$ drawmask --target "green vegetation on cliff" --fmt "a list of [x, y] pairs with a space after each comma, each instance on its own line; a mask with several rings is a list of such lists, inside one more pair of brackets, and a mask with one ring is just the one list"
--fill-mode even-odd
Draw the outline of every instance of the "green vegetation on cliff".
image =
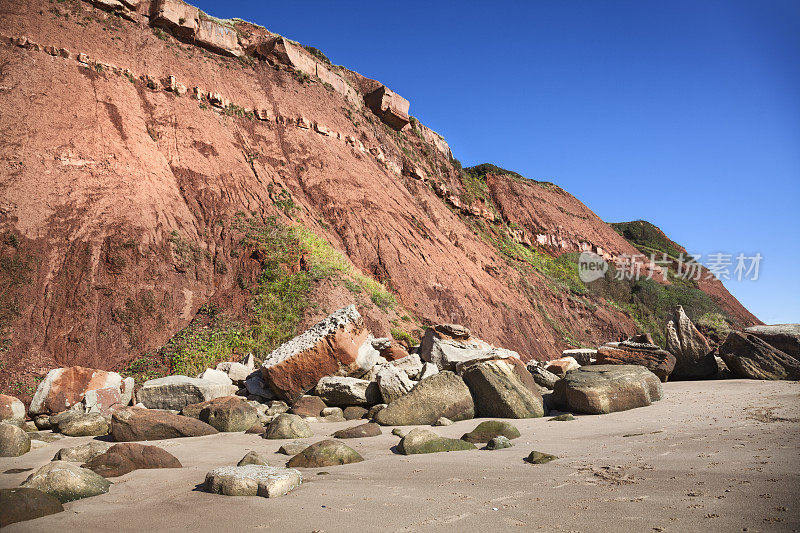
[[637, 221], [614, 223], [609, 224], [615, 231], [632, 244], [644, 254], [648, 256], [653, 253], [659, 254], [664, 253], [673, 258], [678, 258], [680, 254], [678, 247], [674, 242], [667, 238], [665, 234], [657, 227], [649, 222], [642, 220]]

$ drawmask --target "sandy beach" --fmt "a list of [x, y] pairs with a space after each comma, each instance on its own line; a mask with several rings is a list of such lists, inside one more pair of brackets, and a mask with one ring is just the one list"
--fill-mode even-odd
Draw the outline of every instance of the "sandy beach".
[[[234, 464], [251, 449], [266, 454], [274, 466], [282, 466], [288, 458], [275, 452], [285, 441], [271, 441], [240, 433], [150, 442], [172, 452], [184, 464], [184, 469], [139, 470], [114, 479], [110, 493], [65, 504], [66, 512], [8, 526], [7, 531], [223, 531], [257, 530], [280, 531], [484, 531], [489, 528], [524, 531], [791, 531], [800, 527], [796, 492], [800, 479], [800, 383], [730, 380], [665, 383], [665, 399], [649, 407], [599, 416], [580, 416], [572, 422], [550, 422], [547, 418], [512, 421], [522, 433], [511, 448], [403, 456], [392, 451], [399, 439], [386, 427], [382, 436], [346, 441], [366, 458], [362, 463], [319, 469], [303, 469], [304, 483], [285, 497], [275, 498], [214, 496], [199, 490], [207, 471], [215, 467]], [[0, 471], [38, 467], [50, 460], [58, 449], [91, 440], [67, 437], [17, 458], [0, 458]], [[433, 429], [443, 435], [456, 438], [475, 427], [479, 418]], [[316, 437], [307, 440], [310, 444], [359, 421], [312, 425]], [[529, 465], [522, 460], [533, 449], [558, 455], [560, 459], [544, 465]], [[29, 473], [0, 473], [2, 488], [18, 486]]]

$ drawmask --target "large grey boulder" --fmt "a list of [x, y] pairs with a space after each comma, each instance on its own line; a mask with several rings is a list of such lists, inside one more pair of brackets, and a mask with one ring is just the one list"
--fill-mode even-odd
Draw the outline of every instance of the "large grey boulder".
[[353, 406], [369, 406], [380, 402], [380, 393], [375, 383], [365, 380], [351, 377], [339, 376], [327, 376], [320, 379], [315, 390], [316, 395], [322, 399], [326, 405], [342, 407]]
[[677, 306], [666, 326], [666, 350], [675, 356], [676, 362], [670, 376], [674, 379], [700, 379], [709, 378], [717, 374], [718, 368], [713, 351], [706, 339], [698, 330], [686, 314], [681, 306]]
[[64, 510], [60, 501], [54, 497], [36, 489], [16, 487], [0, 489], [0, 529], [14, 523], [25, 521], [57, 513]]
[[13, 457], [20, 456], [30, 451], [31, 445], [31, 440], [27, 433], [18, 426], [10, 424], [0, 424], [0, 457]]
[[35, 473], [31, 474], [21, 486], [27, 488], [33, 488], [53, 496], [63, 503], [97, 495], [107, 493], [111, 484], [108, 480], [92, 471], [71, 463], [62, 461], [51, 461], [40, 468]]
[[591, 365], [567, 372], [566, 376], [557, 382], [552, 395], [553, 404], [560, 410], [588, 414], [605, 414], [649, 405], [663, 397], [661, 382], [657, 376], [642, 366], [636, 365]]
[[469, 442], [462, 440], [443, 437], [429, 430], [422, 428], [415, 428], [403, 437], [397, 447], [400, 453], [405, 455], [431, 453], [455, 451], [472, 450], [476, 449], [475, 445]]
[[25, 423], [26, 412], [24, 404], [18, 399], [12, 396], [0, 394], [0, 423], [5, 423], [20, 426], [20, 427]]
[[113, 443], [96, 440], [92, 440], [88, 442], [77, 446], [61, 448], [55, 455], [53, 460], [55, 460], [85, 463], [89, 461], [95, 457], [104, 453], [112, 446]]
[[752, 334], [735, 331], [729, 334], [726, 340], [719, 348], [719, 354], [727, 366], [737, 377], [750, 379], [773, 380], [800, 380], [800, 361], [775, 348], [760, 338]]
[[407, 394], [413, 388], [416, 383], [410, 379], [405, 371], [389, 363], [381, 366], [376, 375], [376, 382], [381, 395], [384, 402], [388, 404], [397, 399]]
[[[481, 417], [514, 418], [523, 418], [542, 417], [544, 413], [543, 401], [540, 394], [527, 386], [515, 372], [516, 366], [509, 359], [486, 361], [474, 364], [466, 369], [462, 374], [463, 379], [472, 394], [475, 405], [476, 416]], [[523, 371], [532, 382], [532, 377], [523, 366]]]
[[180, 410], [189, 405], [211, 400], [215, 398], [232, 395], [238, 390], [235, 386], [197, 378], [192, 378], [180, 375], [175, 375], [146, 381], [137, 393], [137, 400], [149, 409]]
[[294, 469], [261, 465], [250, 464], [241, 466], [228, 466], [215, 469], [207, 473], [204, 485], [204, 489], [208, 492], [218, 494], [234, 496], [250, 496], [273, 497], [283, 496], [298, 486], [302, 483], [302, 476], [300, 472]]
[[283, 413], [276, 416], [266, 429], [263, 438], [268, 439], [292, 439], [312, 437], [313, 433], [310, 426], [301, 416], [287, 413]]
[[766, 325], [754, 326], [746, 328], [745, 332], [754, 335], [779, 350], [796, 359], [800, 359], [800, 324], [781, 324], [777, 325]]
[[[110, 416], [96, 412], [86, 413], [79, 409], [74, 408], [50, 417], [51, 429], [68, 436], [78, 437], [79, 436], [98, 436], [107, 435], [110, 431]], [[81, 404], [77, 404], [73, 407], [77, 407]]]
[[386, 407], [375, 414], [375, 421], [382, 425], [430, 425], [443, 416], [455, 421], [474, 418], [474, 403], [469, 389], [461, 378], [452, 372], [448, 371], [443, 371], [420, 382], [406, 395], [394, 401]]

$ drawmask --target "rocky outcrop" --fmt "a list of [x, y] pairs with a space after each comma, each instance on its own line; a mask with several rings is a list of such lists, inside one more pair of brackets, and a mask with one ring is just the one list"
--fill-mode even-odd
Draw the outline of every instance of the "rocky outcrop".
[[5, 527], [13, 523], [21, 522], [61, 512], [64, 510], [60, 501], [54, 497], [37, 489], [17, 487], [0, 489], [0, 528]]
[[209, 49], [215, 52], [238, 57], [242, 55], [243, 51], [238, 41], [236, 30], [232, 27], [212, 19], [198, 9], [179, 0], [154, 0], [151, 6], [151, 24], [168, 30], [178, 37]]
[[27, 433], [17, 426], [10, 424], [4, 424], [0, 423], [0, 457], [15, 457], [23, 455], [29, 451], [31, 447], [31, 440]]
[[401, 130], [409, 124], [409, 117], [408, 113], [410, 104], [409, 101], [382, 85], [364, 97], [365, 104], [386, 124], [397, 131]]
[[754, 335], [779, 350], [796, 359], [800, 359], [800, 324], [782, 324], [778, 325], [767, 325], [753, 326], [745, 329], [744, 332]]
[[800, 380], [800, 361], [775, 348], [760, 338], [753, 334], [734, 331], [729, 334], [726, 340], [719, 348], [719, 354], [727, 366], [737, 377], [749, 379], [776, 380]]
[[515, 371], [515, 365], [511, 363], [511, 358], [504, 360], [495, 360], [476, 363], [464, 370], [462, 377], [471, 392], [475, 405], [476, 417], [522, 418], [540, 417], [544, 415], [543, 403], [541, 395], [533, 389], [533, 381], [529, 373], [523, 367], [523, 371], [531, 382], [527, 386]]
[[112, 446], [104, 453], [96, 456], [81, 466], [100, 475], [105, 478], [118, 477], [138, 469], [178, 468], [182, 468], [180, 461], [170, 453], [158, 447], [145, 445], [137, 443], [123, 443]]
[[82, 468], [77, 465], [62, 461], [53, 461], [44, 465], [26, 479], [21, 486], [25, 488], [31, 488], [39, 490], [54, 497], [63, 503], [107, 493], [111, 484], [108, 480], [90, 470]]
[[187, 406], [234, 394], [238, 388], [232, 385], [203, 379], [178, 375], [174, 375], [146, 381], [136, 394], [137, 400], [149, 409], [180, 410]]
[[26, 413], [24, 404], [18, 399], [12, 396], [0, 394], [0, 424], [4, 423], [18, 426], [22, 426], [25, 421]]
[[406, 455], [443, 452], [470, 450], [476, 449], [473, 443], [458, 439], [445, 438], [429, 430], [422, 428], [415, 428], [403, 437], [397, 447], [398, 451], [402, 454]]
[[321, 398], [326, 405], [343, 407], [354, 406], [370, 406], [380, 402], [380, 393], [375, 383], [365, 380], [356, 378], [337, 376], [328, 376], [320, 379], [315, 389], [315, 394]]
[[217, 430], [211, 426], [199, 420], [162, 411], [143, 409], [134, 407], [121, 410], [114, 413], [111, 423], [111, 434], [115, 441], [120, 442], [157, 440], [184, 437], [190, 437], [217, 434]]
[[674, 368], [676, 359], [671, 353], [654, 344], [648, 335], [640, 335], [619, 343], [615, 342], [608, 343], [598, 348], [596, 364], [601, 365], [641, 365], [655, 374], [662, 381], [666, 381], [668, 377]]
[[450, 371], [443, 371], [422, 381], [408, 394], [394, 401], [375, 415], [375, 421], [382, 425], [430, 425], [443, 416], [455, 421], [473, 418], [475, 406], [469, 389], [460, 377]]
[[314, 388], [323, 377], [334, 375], [352, 377], [360, 377], [378, 362], [380, 355], [372, 346], [371, 337], [355, 307], [351, 305], [335, 312], [300, 335], [280, 346], [265, 358], [261, 371], [264, 378], [279, 397], [288, 401], [293, 401]]
[[218, 468], [207, 473], [204, 484], [204, 490], [211, 493], [233, 496], [259, 496], [268, 498], [282, 496], [299, 486], [302, 482], [302, 476], [299, 471], [287, 468], [256, 465], [245, 465], [243, 466], [230, 466]]
[[562, 410], [587, 414], [604, 414], [646, 406], [661, 399], [663, 394], [660, 380], [650, 371], [640, 365], [590, 365], [570, 372], [562, 379], [557, 382], [552, 395], [552, 401], [557, 408]]
[[87, 391], [108, 388], [114, 388], [120, 393], [120, 397], [127, 395], [128, 399], [132, 390], [127, 390], [128, 385], [132, 387], [132, 382], [123, 382], [122, 378], [118, 373], [76, 366], [67, 368], [59, 368], [51, 370], [39, 385], [29, 407], [30, 415], [59, 413], [82, 401]]
[[333, 466], [361, 462], [364, 460], [360, 454], [348, 446], [336, 440], [328, 439], [316, 443], [306, 448], [287, 462], [287, 467], [299, 467], [312, 468]]
[[670, 375], [676, 379], [702, 379], [714, 376], [718, 371], [715, 356], [707, 340], [698, 330], [686, 314], [682, 306], [677, 306], [666, 326], [666, 350], [674, 355], [676, 360], [675, 366]]

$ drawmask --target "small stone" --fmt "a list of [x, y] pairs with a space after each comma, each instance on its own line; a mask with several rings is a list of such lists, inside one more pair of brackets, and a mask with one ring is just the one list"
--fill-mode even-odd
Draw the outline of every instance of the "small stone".
[[20, 456], [31, 450], [31, 439], [27, 433], [18, 426], [4, 423], [0, 423], [0, 457], [15, 457]]
[[448, 418], [445, 417], [441, 417], [432, 425], [437, 426], [448, 426], [453, 424], [453, 421]]
[[343, 411], [343, 415], [346, 420], [351, 420], [362, 419], [368, 414], [368, 410], [366, 408], [358, 406], [348, 406]]
[[398, 451], [403, 455], [456, 451], [477, 449], [474, 444], [458, 439], [453, 439], [442, 437], [431, 431], [423, 428], [415, 428], [403, 437], [398, 445]]
[[298, 486], [302, 483], [302, 476], [299, 471], [292, 469], [251, 464], [242, 466], [217, 468], [207, 473], [204, 488], [207, 492], [233, 496], [250, 496], [273, 497], [283, 496]]
[[557, 456], [541, 452], [536, 451], [532, 451], [529, 455], [525, 460], [527, 462], [531, 464], [542, 464], [547, 463], [554, 460], [559, 458]]
[[400, 428], [394, 428], [392, 431], [392, 435], [402, 438], [405, 436], [405, 432]]
[[329, 407], [321, 410], [321, 417], [337, 417], [344, 418], [342, 409], [338, 407]]
[[53, 496], [63, 503], [97, 495], [107, 493], [111, 484], [108, 480], [92, 471], [64, 461], [53, 461], [41, 467], [41, 468], [27, 478], [22, 487], [37, 489]]
[[252, 427], [245, 431], [246, 434], [253, 434], [262, 435], [266, 432], [266, 427], [259, 423], [252, 426]]
[[364, 460], [362, 456], [357, 452], [343, 443], [334, 440], [328, 439], [316, 443], [308, 447], [288, 461], [287, 467], [305, 467], [309, 468], [333, 466], [359, 462]]
[[577, 419], [570, 413], [565, 413], [551, 418], [547, 421], [572, 421]]
[[237, 464], [237, 466], [256, 465], [269, 466], [267, 459], [262, 455], [254, 451], [249, 451]]
[[492, 420], [482, 422], [471, 432], [464, 434], [461, 439], [468, 442], [477, 443], [484, 443], [488, 442], [493, 438], [497, 436], [504, 436], [509, 439], [520, 438], [520, 432], [513, 424], [503, 421]]
[[506, 448], [513, 446], [513, 443], [505, 436], [501, 435], [494, 437], [488, 442], [486, 447], [490, 450], [494, 450]]
[[207, 369], [196, 377], [199, 379], [203, 379], [211, 382], [218, 383], [224, 385], [232, 385], [232, 380], [227, 373], [220, 370], [212, 369]]
[[39, 415], [34, 418], [34, 423], [39, 430], [47, 430], [51, 429], [50, 415]]
[[371, 407], [368, 411], [366, 417], [368, 419], [374, 419], [377, 414], [388, 406], [388, 404], [380, 403], [382, 404], [377, 404]]
[[299, 453], [308, 447], [309, 445], [308, 443], [300, 442], [292, 442], [283, 445], [279, 448], [277, 453], [280, 453], [286, 455], [293, 456]]
[[267, 428], [263, 438], [268, 439], [284, 439], [307, 438], [313, 436], [313, 432], [308, 423], [299, 416], [294, 414], [285, 413], [277, 415]]
[[381, 435], [382, 433], [379, 425], [371, 422], [334, 432], [333, 437], [341, 439], [355, 438], [372, 437]]
[[275, 416], [279, 414], [285, 413], [289, 411], [289, 406], [285, 402], [278, 400], [273, 400], [268, 403], [268, 407], [266, 411], [265, 410], [265, 415], [270, 416]]

